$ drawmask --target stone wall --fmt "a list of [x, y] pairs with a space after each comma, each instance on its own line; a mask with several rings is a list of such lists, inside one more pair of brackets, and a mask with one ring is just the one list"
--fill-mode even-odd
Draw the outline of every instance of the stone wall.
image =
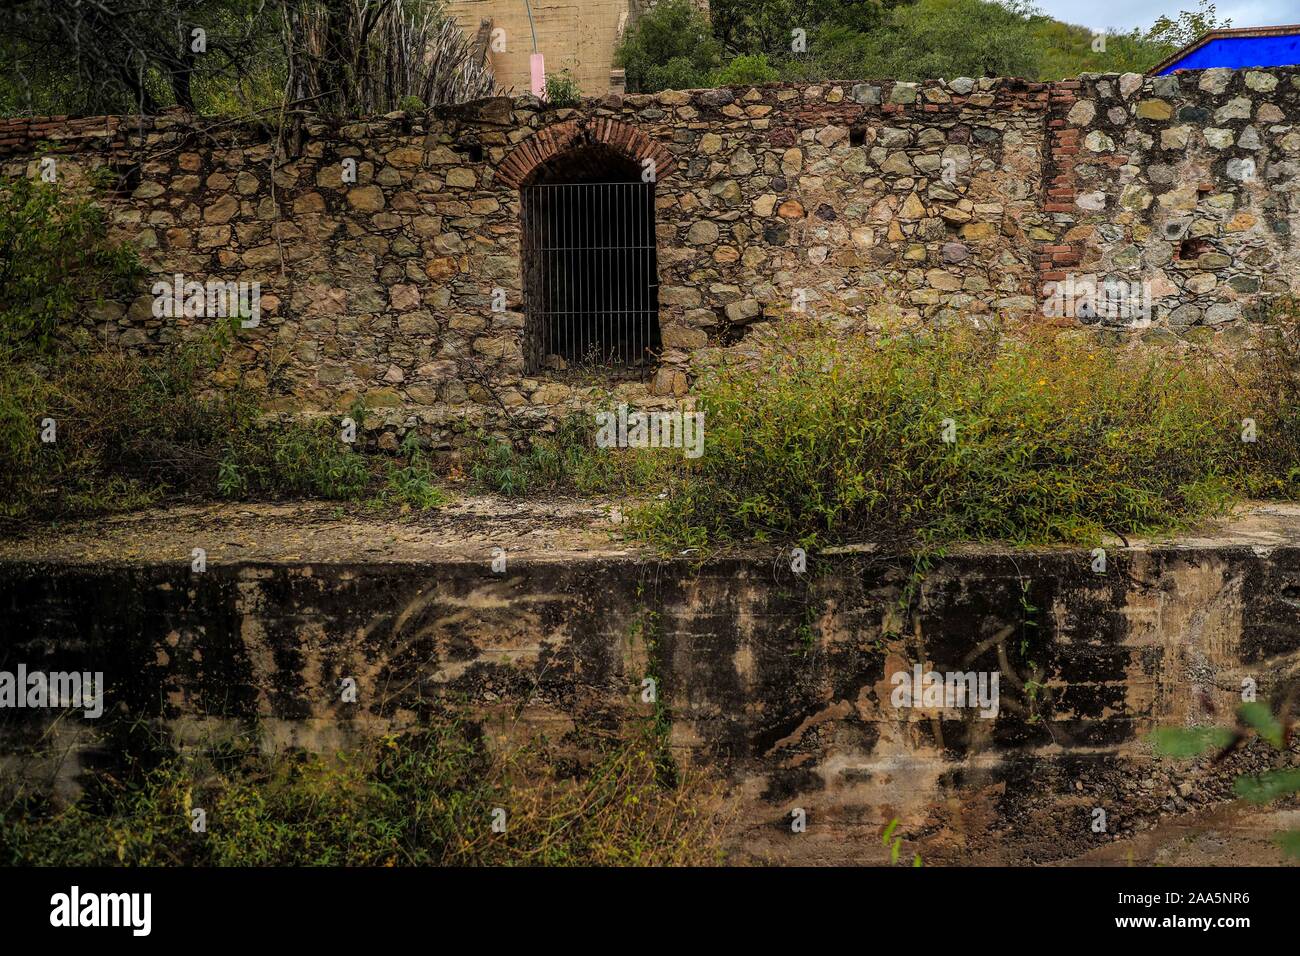
[[[1089, 328], [1112, 326], [1160, 337], [1238, 335], [1263, 295], [1290, 289], [1297, 258], [1292, 242], [1300, 87], [1296, 70], [1095, 77], [1044, 85], [1008, 80], [778, 86], [603, 97], [575, 109], [549, 109], [528, 95], [344, 124], [310, 119], [287, 148], [276, 148], [272, 129], [169, 114], [155, 118], [19, 119], [0, 122], [0, 172], [37, 176], [41, 152], [54, 156], [61, 181], [74, 184], [94, 167], [115, 169], [121, 190], [109, 203], [117, 232], [142, 247], [153, 271], [136, 302], [100, 309], [92, 324], [111, 343], [144, 350], [192, 335], [213, 320], [154, 318], [149, 285], [164, 275], [261, 282], [262, 322], [243, 332], [222, 376], [264, 377], [277, 368], [275, 411], [341, 415], [360, 396], [375, 410], [387, 437], [417, 424], [443, 446], [469, 425], [544, 421], [608, 391], [637, 404], [669, 403], [685, 395], [693, 376], [728, 349], [743, 350], [754, 323], [780, 320], [795, 309], [865, 321], [884, 313], [932, 321], [968, 316], [1034, 317], [1044, 310], [1052, 284], [1091, 274], [1134, 282], [1155, 296], [1150, 315], [1115, 319], [1046, 309], [1059, 320]], [[655, 161], [662, 355], [640, 380], [616, 382], [531, 371], [525, 365], [519, 186], [575, 148]], [[492, 311], [493, 289], [505, 289], [507, 311]], [[343, 182], [344, 160], [356, 161], [356, 183]]]
[[1262, 296], [1294, 292], [1299, 261], [1293, 239], [1300, 191], [1295, 179], [1300, 163], [1300, 77], [1293, 71], [1210, 69], [1145, 79], [1134, 75], [1099, 77], [1053, 95], [1046, 209], [1060, 222], [1057, 240], [1043, 248], [1044, 281], [1064, 281], [1069, 273], [1115, 277], [1132, 285], [1147, 284], [1154, 305], [1150, 317], [1122, 316], [1092, 320], [1102, 325], [1153, 327], [1158, 337], [1172, 339], [1179, 334], [1208, 339], [1217, 329], [1239, 334]]

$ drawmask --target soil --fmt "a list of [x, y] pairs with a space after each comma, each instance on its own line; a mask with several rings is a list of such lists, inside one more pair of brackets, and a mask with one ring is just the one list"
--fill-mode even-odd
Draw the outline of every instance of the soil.
[[[624, 513], [632, 502], [558, 497], [505, 498], [458, 492], [451, 504], [423, 514], [368, 510], [362, 506], [323, 501], [237, 502], [174, 501], [158, 507], [123, 514], [29, 525], [0, 532], [0, 560], [129, 563], [187, 560], [193, 547], [204, 547], [211, 562], [403, 562], [453, 558], [470, 551], [480, 555], [483, 545], [504, 547], [514, 557], [559, 558], [573, 554], [623, 556], [649, 551], [627, 534]], [[1188, 548], [1247, 547], [1270, 550], [1300, 544], [1300, 503], [1245, 503], [1227, 516], [1174, 535], [1147, 539], [1110, 539], [1105, 546], [1144, 550], [1159, 547]], [[996, 545], [965, 545], [950, 548], [948, 553], [1005, 551]], [[837, 550], [871, 550], [870, 544], [845, 546]]]

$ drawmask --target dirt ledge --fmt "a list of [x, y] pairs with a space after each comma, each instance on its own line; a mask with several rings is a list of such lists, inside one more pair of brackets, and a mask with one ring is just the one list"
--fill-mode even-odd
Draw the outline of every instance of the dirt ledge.
[[[442, 509], [417, 515], [367, 511], [364, 507], [320, 501], [233, 503], [183, 501], [132, 513], [35, 525], [0, 538], [0, 561], [114, 564], [150, 564], [189, 560], [193, 548], [203, 548], [213, 563], [369, 563], [480, 560], [499, 546], [515, 558], [564, 560], [574, 557], [649, 557], [653, 552], [626, 534], [622, 516], [628, 501], [555, 498], [511, 499], [463, 493]], [[1125, 550], [1250, 548], [1260, 553], [1283, 547], [1300, 547], [1300, 502], [1251, 502], [1238, 507], [1232, 514], [1177, 535], [1148, 539], [1109, 540], [1106, 547]], [[965, 545], [950, 549], [951, 553], [1006, 553], [1007, 546]], [[873, 545], [862, 544], [836, 550], [870, 551]], [[1059, 549], [1016, 549], [1028, 553]]]

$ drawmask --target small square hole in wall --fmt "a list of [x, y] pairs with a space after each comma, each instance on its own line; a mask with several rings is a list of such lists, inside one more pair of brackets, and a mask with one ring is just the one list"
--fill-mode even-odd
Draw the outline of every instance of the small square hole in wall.
[[861, 126], [850, 128], [849, 137], [850, 146], [865, 146], [866, 142], [866, 128]]
[[476, 142], [470, 142], [459, 145], [469, 162], [478, 163], [483, 162], [485, 154], [482, 145]]
[[142, 177], [141, 163], [115, 157], [98, 169], [94, 175], [107, 196], [120, 199], [128, 197], [140, 184]]

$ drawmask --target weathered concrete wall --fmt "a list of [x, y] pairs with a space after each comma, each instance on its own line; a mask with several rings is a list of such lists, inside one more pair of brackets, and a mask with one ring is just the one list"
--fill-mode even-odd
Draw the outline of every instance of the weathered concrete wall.
[[[388, 434], [419, 424], [445, 446], [455, 428], [511, 418], [526, 422], [551, 417], [606, 391], [599, 375], [584, 381], [526, 368], [524, 339], [531, 334], [522, 285], [519, 186], [573, 149], [607, 149], [631, 162], [655, 159], [662, 355], [641, 380], [612, 384], [617, 398], [638, 404], [668, 403], [684, 395], [693, 376], [728, 349], [746, 350], [745, 333], [756, 322], [781, 320], [802, 298], [813, 313], [867, 321], [883, 312], [932, 321], [960, 316], [1037, 316], [1051, 299], [1050, 284], [1089, 274], [1129, 281], [1154, 295], [1150, 316], [1106, 319], [1069, 314], [1059, 322], [1135, 329], [1147, 336], [1241, 337], [1262, 298], [1292, 286], [1298, 262], [1294, 245], [1300, 75], [1291, 70], [1111, 77], [1046, 84], [1002, 80], [766, 87], [604, 97], [575, 110], [545, 110], [529, 96], [342, 125], [309, 121], [299, 147], [286, 154], [273, 148], [271, 131], [170, 116], [150, 119], [10, 120], [0, 124], [0, 172], [36, 176], [40, 150], [51, 149], [65, 183], [105, 164], [127, 174], [127, 193], [111, 204], [120, 234], [142, 245], [157, 275], [262, 282], [263, 323], [243, 333], [225, 375], [281, 369], [277, 410], [342, 414], [358, 395], [378, 410]], [[190, 335], [212, 319], [155, 319], [147, 286], [130, 306], [104, 309], [92, 323], [108, 342], [139, 349]], [[357, 162], [357, 183], [342, 182], [343, 160]], [[507, 312], [490, 309], [495, 288], [506, 290]]]
[[[193, 575], [185, 564], [0, 563], [0, 609], [6, 620], [0, 669], [102, 670], [112, 705], [165, 718], [256, 717], [280, 740], [333, 748], [352, 735], [468, 707], [494, 731], [564, 733], [651, 715], [640, 696], [642, 678], [655, 675], [679, 756], [722, 773], [735, 817], [730, 842], [740, 857], [814, 863], [880, 861], [879, 829], [898, 816], [907, 849], [935, 862], [1040, 862], [1076, 855], [1142, 827], [1160, 815], [1225, 798], [1231, 778], [1154, 762], [1141, 738], [1155, 726], [1222, 722], [1240, 699], [1243, 677], [1256, 679], [1262, 700], [1300, 664], [1300, 548], [1191, 547], [1111, 552], [1107, 574], [1092, 573], [1088, 552], [964, 553], [947, 558], [927, 577], [906, 620], [899, 601], [911, 564], [858, 554], [826, 555], [801, 579], [768, 554], [719, 560], [702, 568], [605, 554], [512, 560], [505, 576], [491, 573], [487, 552], [439, 562], [235, 564]], [[919, 664], [941, 671], [992, 671], [1000, 674], [1000, 712], [989, 720], [972, 711], [895, 708], [892, 676]], [[6, 752], [49, 726], [49, 712], [4, 711]], [[347, 675], [358, 681], [359, 703], [341, 703], [338, 682]], [[808, 832], [793, 835], [788, 824], [794, 807], [807, 811]], [[1107, 833], [1093, 832], [1094, 808], [1107, 811]]]
[[620, 29], [634, 12], [631, 0], [533, 0], [527, 5], [516, 0], [451, 0], [447, 6], [448, 13], [455, 18], [467, 36], [474, 37], [483, 21], [490, 21], [494, 29], [504, 30], [502, 50], [488, 50], [499, 90], [523, 93], [530, 91], [530, 59], [535, 31], [537, 51], [544, 55], [547, 73], [556, 73], [567, 69], [578, 83], [584, 95], [603, 95], [611, 91], [614, 53]]

